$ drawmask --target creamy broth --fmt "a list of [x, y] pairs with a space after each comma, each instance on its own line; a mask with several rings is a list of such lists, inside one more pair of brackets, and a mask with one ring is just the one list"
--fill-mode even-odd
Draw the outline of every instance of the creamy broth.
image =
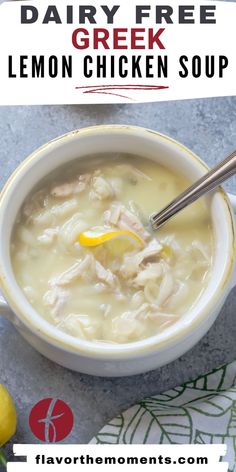
[[[159, 333], [174, 323], [194, 306], [206, 287], [211, 271], [213, 248], [213, 235], [209, 213], [203, 198], [183, 211], [157, 232], [153, 233], [148, 224], [149, 215], [162, 208], [190, 184], [186, 179], [148, 159], [122, 154], [121, 155], [97, 156], [75, 161], [53, 173], [34, 190], [24, 204], [19, 214], [12, 234], [11, 255], [15, 276], [26, 297], [40, 315], [60, 329], [71, 335], [82, 339], [115, 343], [133, 342]], [[133, 230], [144, 242], [144, 247], [117, 239], [97, 247], [82, 247], [78, 241], [80, 233], [95, 228]]]

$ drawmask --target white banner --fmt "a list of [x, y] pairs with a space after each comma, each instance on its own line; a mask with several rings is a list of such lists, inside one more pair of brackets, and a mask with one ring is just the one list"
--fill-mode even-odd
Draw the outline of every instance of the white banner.
[[165, 1], [163, 6], [160, 2], [137, 0], [120, 1], [116, 0], [92, 0], [88, 2], [75, 0], [65, 1], [32, 0], [6, 2], [0, 5], [0, 61], [0, 105], [29, 104], [60, 104], [141, 102], [220, 96], [236, 96], [236, 70], [235, 37], [236, 3], [199, 0], [178, 2], [174, 0]]
[[211, 472], [227, 472], [228, 468], [228, 464], [220, 461], [221, 457], [225, 455], [226, 451], [226, 445], [126, 445], [42, 445], [14, 445], [14, 451], [15, 455], [22, 456], [27, 456], [27, 463], [23, 462], [16, 462], [8, 463], [7, 468], [7, 472], [42, 472], [59, 470], [64, 471], [74, 471], [83, 470], [86, 472], [95, 472], [97, 471], [110, 472], [111, 468], [116, 471], [123, 470], [128, 470], [138, 472], [154, 472], [158, 470], [181, 472], [186, 471], [196, 472], [200, 471]]

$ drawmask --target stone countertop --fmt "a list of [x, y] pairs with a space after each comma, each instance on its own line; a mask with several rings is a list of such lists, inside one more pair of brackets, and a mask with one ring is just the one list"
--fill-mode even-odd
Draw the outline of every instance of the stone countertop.
[[[19, 444], [36, 442], [28, 427], [28, 415], [31, 408], [38, 400], [49, 396], [62, 398], [72, 406], [74, 412], [78, 412], [74, 429], [67, 442], [74, 443], [87, 443], [106, 422], [123, 410], [144, 397], [164, 391], [196, 377], [211, 369], [236, 358], [236, 322], [235, 318], [236, 298], [236, 290], [233, 290], [227, 300], [217, 321], [200, 343], [184, 356], [167, 366], [152, 372], [129, 378], [97, 378], [72, 372], [54, 364], [39, 354], [24, 341], [9, 322], [0, 317], [0, 383], [6, 384], [15, 398], [19, 417], [18, 431], [14, 441]], [[236, 147], [236, 97], [149, 104], [83, 106], [1, 107], [0, 112], [0, 187], [2, 187], [13, 170], [29, 153], [48, 140], [73, 129], [95, 124], [112, 123], [132, 124], [151, 128], [169, 135], [185, 144], [212, 166]], [[236, 179], [232, 178], [225, 186], [230, 191], [236, 191]]]

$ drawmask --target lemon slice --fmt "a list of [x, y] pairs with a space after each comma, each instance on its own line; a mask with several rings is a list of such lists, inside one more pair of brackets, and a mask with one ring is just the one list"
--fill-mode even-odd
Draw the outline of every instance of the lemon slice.
[[13, 400], [8, 391], [4, 386], [0, 384], [0, 447], [4, 445], [15, 433], [17, 420], [15, 406]]
[[[114, 242], [112, 245], [113, 250], [117, 248], [118, 252], [128, 250], [132, 246], [138, 246], [144, 247], [145, 243], [137, 234], [129, 230], [110, 230], [106, 231], [102, 230], [92, 230], [84, 232], [79, 235], [79, 242], [81, 246], [90, 247], [96, 247], [101, 245], [105, 243], [109, 243]], [[111, 244], [108, 245], [111, 247]]]

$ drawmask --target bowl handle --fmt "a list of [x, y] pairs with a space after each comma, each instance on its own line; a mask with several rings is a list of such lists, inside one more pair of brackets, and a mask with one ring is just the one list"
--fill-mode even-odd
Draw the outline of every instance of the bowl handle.
[[9, 306], [5, 300], [0, 290], [0, 316], [2, 315], [8, 319], [12, 318], [12, 312]]

